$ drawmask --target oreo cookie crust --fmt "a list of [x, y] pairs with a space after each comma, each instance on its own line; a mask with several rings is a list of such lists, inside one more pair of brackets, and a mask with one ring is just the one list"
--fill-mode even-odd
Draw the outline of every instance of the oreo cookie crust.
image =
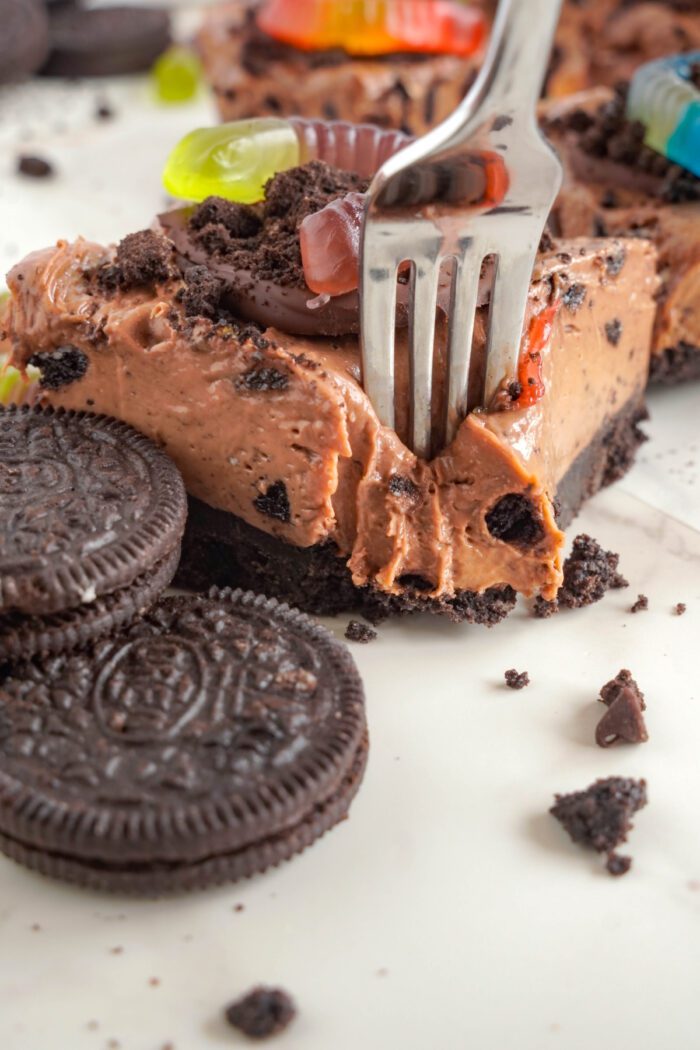
[[180, 543], [186, 512], [185, 490], [177, 468], [152, 442], [125, 423], [88, 413], [25, 407], [0, 409], [0, 611], [42, 615], [70, 609], [127, 586], [166, 557]]
[[166, 597], [122, 636], [95, 644], [90, 651], [19, 664], [0, 672], [0, 847], [7, 855], [43, 873], [99, 889], [155, 896], [251, 875], [292, 856], [345, 816], [362, 777], [367, 751], [363, 688], [350, 654], [327, 631], [299, 612], [249, 592], [213, 591], [207, 596]]

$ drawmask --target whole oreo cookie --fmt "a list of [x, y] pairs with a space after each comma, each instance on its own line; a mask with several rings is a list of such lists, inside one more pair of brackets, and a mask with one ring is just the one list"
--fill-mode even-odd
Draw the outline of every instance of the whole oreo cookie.
[[117, 420], [85, 413], [27, 406], [0, 408], [0, 614], [16, 613], [44, 615], [71, 609], [128, 586], [173, 553], [180, 542], [186, 513], [185, 489], [178, 470], [166, 455], [136, 430]]
[[90, 9], [62, 7], [51, 13], [50, 26], [51, 55], [42, 71], [43, 75], [69, 77], [116, 75], [146, 71], [170, 43], [170, 20], [166, 11], [158, 8], [115, 6]]
[[261, 872], [303, 849], [344, 816], [359, 785], [366, 761], [367, 739], [362, 685], [350, 654], [327, 631], [299, 612], [250, 592], [212, 591], [209, 595], [165, 598], [120, 637], [98, 643], [89, 651], [0, 669], [0, 847], [8, 856], [43, 873], [99, 889], [154, 895], [196, 888]]
[[0, 83], [7, 83], [22, 79], [34, 73], [46, 59], [49, 49], [49, 22], [45, 6], [40, 0], [2, 0], [0, 7]]

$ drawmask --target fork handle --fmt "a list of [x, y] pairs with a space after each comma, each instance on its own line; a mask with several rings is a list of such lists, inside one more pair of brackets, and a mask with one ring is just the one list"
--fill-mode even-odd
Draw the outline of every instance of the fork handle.
[[[536, 104], [540, 96], [560, 12], [561, 0], [500, 0], [492, 31], [490, 45], [481, 73], [464, 103], [472, 111], [481, 103], [491, 111], [505, 111], [512, 117], [533, 118]], [[533, 27], [538, 27], [533, 45]]]

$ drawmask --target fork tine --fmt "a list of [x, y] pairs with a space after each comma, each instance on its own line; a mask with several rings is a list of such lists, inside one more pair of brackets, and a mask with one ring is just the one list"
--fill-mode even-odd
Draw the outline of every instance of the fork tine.
[[491, 299], [487, 353], [484, 404], [488, 407], [504, 378], [517, 376], [521, 340], [527, 299], [536, 253], [536, 248], [508, 257], [498, 256]]
[[380, 265], [380, 259], [372, 258], [373, 254], [366, 245], [365, 261], [361, 269], [361, 344], [363, 387], [374, 408], [381, 423], [387, 427], [394, 428], [395, 422], [394, 395], [394, 373], [395, 314], [396, 306], [398, 264], [392, 260], [384, 260], [384, 265]]
[[430, 452], [432, 415], [431, 410], [433, 361], [436, 311], [439, 270], [439, 262], [425, 256], [413, 259], [410, 283], [409, 346], [410, 350], [412, 397], [411, 406], [412, 449], [419, 458], [429, 458]]
[[483, 254], [473, 243], [469, 246], [467, 254], [454, 258], [449, 316], [448, 347], [448, 372], [445, 445], [453, 440], [460, 421], [466, 416], [468, 404], [468, 386], [474, 323], [477, 304], [480, 267]]

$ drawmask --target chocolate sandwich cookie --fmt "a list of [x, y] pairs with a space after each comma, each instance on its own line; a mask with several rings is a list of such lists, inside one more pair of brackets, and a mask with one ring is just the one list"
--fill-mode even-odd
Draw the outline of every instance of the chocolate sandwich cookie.
[[60, 7], [51, 13], [50, 28], [51, 52], [48, 61], [42, 70], [43, 75], [69, 77], [106, 76], [141, 72], [148, 70], [157, 57], [167, 48], [171, 40], [169, 16], [165, 10], [157, 8], [114, 6], [84, 10], [80, 8]]
[[0, 849], [14, 859], [41, 872], [98, 889], [153, 895], [196, 888], [257, 873], [299, 852], [345, 816], [361, 780], [368, 750], [362, 683], [349, 653], [325, 630], [303, 614], [251, 592], [213, 590], [208, 596], [166, 597], [120, 637], [102, 641], [87, 651], [17, 665], [0, 672]]
[[45, 7], [41, 0], [3, 0], [0, 12], [2, 23], [0, 30], [0, 83], [9, 83], [32, 75], [45, 61], [49, 48], [49, 22]]
[[47, 408], [0, 408], [0, 615], [15, 613], [43, 616], [72, 609], [128, 586], [170, 556], [179, 545], [186, 515], [185, 489], [177, 468], [152, 442], [126, 424], [104, 416]]

